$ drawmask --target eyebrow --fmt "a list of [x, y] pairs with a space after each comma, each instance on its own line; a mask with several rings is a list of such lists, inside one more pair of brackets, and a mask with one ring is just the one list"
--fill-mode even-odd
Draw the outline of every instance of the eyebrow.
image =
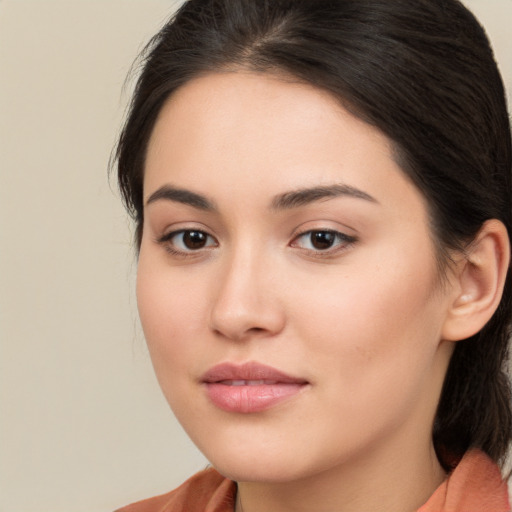
[[174, 187], [170, 185], [164, 185], [151, 194], [145, 204], [148, 205], [159, 200], [167, 200], [188, 205], [201, 210], [208, 211], [212, 211], [216, 210], [215, 204], [210, 200], [203, 196], [189, 190]]
[[277, 210], [290, 209], [306, 205], [317, 201], [346, 196], [364, 200], [378, 204], [377, 200], [366, 192], [351, 186], [343, 184], [334, 184], [334, 185], [306, 188], [293, 191], [282, 194], [274, 198], [272, 202], [272, 208]]
[[[333, 184], [335, 185], [313, 187], [300, 189], [284, 193], [277, 196], [271, 201], [271, 208], [275, 210], [282, 210], [291, 209], [306, 205], [314, 202], [333, 198], [346, 196], [364, 200], [378, 204], [377, 200], [366, 192], [351, 186], [343, 184]], [[185, 204], [204, 211], [217, 211], [217, 207], [213, 201], [204, 196], [186, 189], [177, 188], [170, 185], [164, 185], [151, 194], [147, 200], [146, 205], [153, 203], [160, 200], [166, 200]]]

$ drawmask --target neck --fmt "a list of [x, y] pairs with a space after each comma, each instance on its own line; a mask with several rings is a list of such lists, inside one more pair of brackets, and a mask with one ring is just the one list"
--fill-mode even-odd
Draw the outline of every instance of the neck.
[[403, 442], [400, 450], [383, 450], [381, 454], [375, 450], [353, 461], [349, 461], [336, 467], [315, 475], [290, 482], [238, 482], [237, 512], [304, 512], [313, 510], [320, 512], [414, 512], [426, 502], [430, 496], [445, 478], [445, 474], [437, 459], [432, 444], [412, 450], [404, 449]]

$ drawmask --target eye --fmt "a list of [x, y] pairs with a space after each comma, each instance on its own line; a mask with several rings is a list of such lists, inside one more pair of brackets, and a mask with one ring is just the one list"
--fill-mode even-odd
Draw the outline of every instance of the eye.
[[194, 252], [199, 250], [217, 246], [216, 240], [210, 235], [203, 231], [197, 230], [178, 230], [165, 235], [157, 242], [164, 244], [170, 253], [178, 253], [178, 254]]
[[301, 234], [294, 239], [291, 245], [293, 247], [297, 247], [308, 251], [321, 252], [335, 251], [338, 249], [343, 249], [356, 241], [356, 237], [349, 236], [340, 232], [332, 230], [311, 230]]

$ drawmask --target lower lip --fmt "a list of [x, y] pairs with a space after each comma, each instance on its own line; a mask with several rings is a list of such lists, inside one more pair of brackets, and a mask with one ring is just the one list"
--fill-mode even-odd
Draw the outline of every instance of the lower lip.
[[281, 383], [264, 385], [248, 385], [236, 386], [217, 383], [206, 383], [207, 394], [214, 405], [227, 412], [246, 413], [252, 413], [264, 411], [298, 394], [305, 386], [305, 384], [295, 383]]

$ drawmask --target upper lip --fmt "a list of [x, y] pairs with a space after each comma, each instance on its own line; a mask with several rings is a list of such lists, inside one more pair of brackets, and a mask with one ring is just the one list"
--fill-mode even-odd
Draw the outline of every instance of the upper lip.
[[278, 383], [297, 384], [306, 384], [307, 380], [302, 378], [298, 378], [287, 374], [270, 366], [255, 362], [250, 362], [242, 364], [228, 363], [219, 364], [211, 368], [203, 375], [201, 380], [206, 383], [213, 383], [233, 380], [240, 381], [270, 381]]

